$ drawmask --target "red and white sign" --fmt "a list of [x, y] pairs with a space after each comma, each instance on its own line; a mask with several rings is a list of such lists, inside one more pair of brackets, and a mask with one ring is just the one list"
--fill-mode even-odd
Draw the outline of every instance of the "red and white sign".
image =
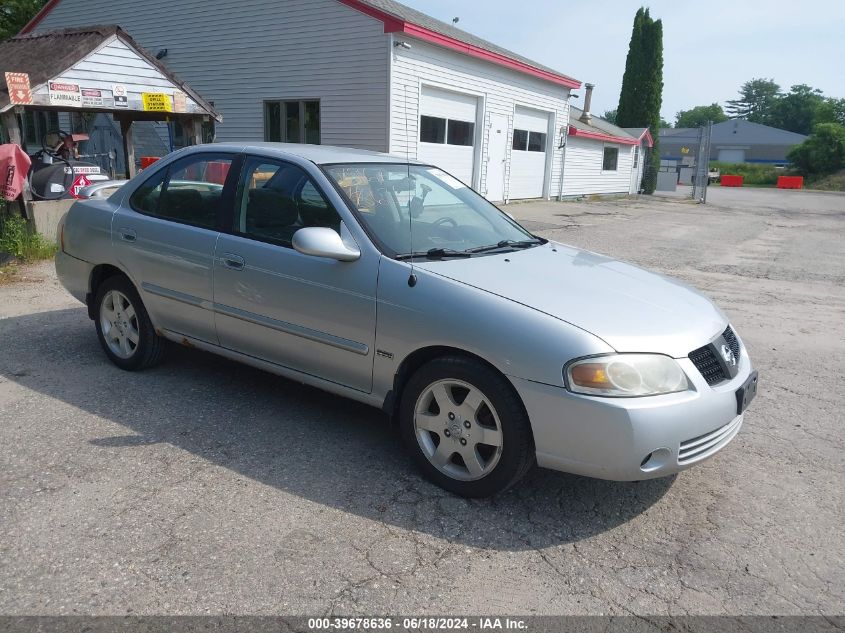
[[82, 107], [82, 100], [79, 85], [50, 81], [48, 87], [50, 105], [59, 106]]
[[81, 102], [83, 107], [103, 107], [103, 95], [101, 90], [82, 88], [81, 91]]
[[91, 182], [84, 174], [80, 174], [74, 181], [71, 187], [70, 192], [73, 197], [78, 199], [80, 196], [79, 194], [81, 189], [91, 184]]
[[27, 73], [5, 72], [5, 77], [10, 97], [10, 103], [13, 105], [28, 105], [33, 103], [33, 99], [31, 90], [29, 77]]

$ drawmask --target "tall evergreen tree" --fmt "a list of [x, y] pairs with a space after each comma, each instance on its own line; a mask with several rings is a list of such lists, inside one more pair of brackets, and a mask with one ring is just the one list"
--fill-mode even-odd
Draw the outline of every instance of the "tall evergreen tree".
[[659, 154], [659, 131], [661, 123], [660, 110], [662, 105], [663, 67], [662, 21], [651, 19], [648, 9], [641, 7], [635, 16], [617, 113], [617, 125], [624, 127], [649, 127], [654, 144], [646, 164], [642, 186], [645, 193], [654, 193], [660, 161]]

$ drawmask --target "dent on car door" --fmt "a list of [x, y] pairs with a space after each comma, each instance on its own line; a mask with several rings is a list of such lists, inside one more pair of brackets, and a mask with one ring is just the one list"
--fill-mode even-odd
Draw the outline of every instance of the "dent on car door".
[[113, 224], [113, 238], [119, 260], [139, 288], [145, 304], [157, 327], [212, 343], [217, 343], [213, 309], [213, 287], [212, 282], [214, 247], [218, 237], [220, 223], [226, 204], [230, 205], [234, 183], [226, 185], [234, 155], [218, 153], [199, 153], [190, 155], [158, 170], [134, 192], [116, 214]]
[[246, 157], [235, 196], [230, 227], [217, 241], [214, 289], [217, 331], [222, 346], [365, 392], [371, 389], [375, 331], [375, 301], [378, 265], [378, 256], [365, 252], [357, 261], [345, 262], [303, 254], [293, 249], [291, 243], [294, 233], [303, 227], [321, 226], [346, 234], [340, 217], [314, 180], [300, 166], [268, 158]]

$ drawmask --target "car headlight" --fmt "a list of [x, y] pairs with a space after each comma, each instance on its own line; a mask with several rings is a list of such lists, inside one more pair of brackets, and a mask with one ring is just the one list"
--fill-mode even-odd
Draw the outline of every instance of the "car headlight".
[[657, 395], [684, 391], [689, 388], [688, 379], [678, 363], [668, 356], [653, 354], [617, 354], [581, 359], [570, 363], [565, 367], [566, 385], [571, 392], [584, 394], [611, 397], [628, 397]]

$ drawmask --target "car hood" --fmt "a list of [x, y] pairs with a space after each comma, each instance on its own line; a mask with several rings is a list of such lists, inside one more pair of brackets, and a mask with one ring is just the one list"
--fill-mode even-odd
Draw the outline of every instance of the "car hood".
[[727, 327], [727, 318], [711, 301], [695, 290], [678, 281], [605, 256], [556, 243], [550, 242], [544, 245], [519, 251], [468, 258], [424, 262], [418, 266], [432, 273], [494, 294], [519, 303], [565, 321], [597, 336], [619, 352], [655, 352], [681, 358], [707, 343]]

